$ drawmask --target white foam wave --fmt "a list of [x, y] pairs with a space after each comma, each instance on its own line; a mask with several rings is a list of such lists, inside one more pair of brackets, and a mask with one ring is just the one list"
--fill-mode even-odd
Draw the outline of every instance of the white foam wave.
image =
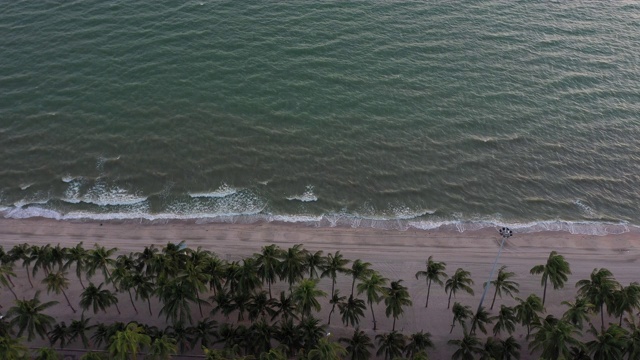
[[72, 181], [80, 179], [82, 177], [74, 177], [70, 175], [66, 175], [61, 178], [62, 181], [66, 183], [72, 182]]
[[212, 192], [188, 193], [193, 198], [198, 198], [202, 197], [209, 198], [219, 198], [229, 196], [237, 193], [239, 191], [234, 188], [229, 186], [224, 182], [218, 189]]
[[304, 202], [314, 202], [318, 200], [318, 197], [313, 193], [314, 188], [312, 185], [308, 185], [306, 188], [305, 192], [301, 195], [297, 195], [289, 197], [287, 197], [287, 200], [292, 200]]
[[68, 203], [75, 204], [82, 202], [94, 204], [100, 206], [115, 206], [132, 205], [142, 203], [146, 201], [148, 197], [131, 194], [126, 190], [116, 186], [109, 186], [104, 183], [97, 183], [90, 189], [85, 194], [81, 194], [81, 190], [82, 182], [78, 180], [74, 180], [68, 183], [69, 185], [65, 192], [64, 196], [61, 200]]
[[28, 184], [24, 184], [20, 185], [20, 189], [22, 190], [26, 190], [27, 189], [33, 185], [33, 183], [26, 183]]

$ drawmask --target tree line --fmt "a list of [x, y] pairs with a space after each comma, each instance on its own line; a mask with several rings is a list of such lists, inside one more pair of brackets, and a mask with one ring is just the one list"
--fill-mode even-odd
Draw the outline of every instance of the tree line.
[[[117, 249], [96, 245], [88, 250], [80, 243], [73, 247], [19, 244], [7, 251], [0, 247], [0, 287], [12, 293], [14, 301], [0, 321], [0, 359], [59, 359], [57, 348], [80, 343], [87, 351], [80, 359], [168, 359], [177, 354], [201, 348], [205, 359], [341, 359], [364, 360], [376, 355], [385, 359], [427, 359], [433, 343], [429, 332], [405, 334], [396, 329], [396, 322], [413, 303], [403, 279], [388, 280], [367, 261], [346, 259], [339, 251], [327, 254], [305, 250], [300, 243], [284, 250], [276, 245], [264, 246], [259, 253], [237, 261], [228, 261], [207, 250], [187, 248], [184, 243], [169, 243], [160, 249], [150, 245], [139, 252], [117, 255]], [[490, 308], [481, 307], [476, 311], [452, 299], [461, 291], [473, 295], [471, 273], [461, 268], [447, 276], [447, 264], [429, 257], [414, 277], [425, 280], [427, 308], [433, 285], [443, 288], [448, 296], [447, 307], [451, 312], [451, 333], [456, 326], [463, 328], [463, 338], [449, 340], [453, 359], [519, 359], [522, 348], [513, 335], [519, 325], [525, 331], [529, 350], [544, 359], [640, 359], [640, 329], [635, 312], [640, 308], [640, 285], [634, 282], [623, 287], [606, 268], [594, 269], [589, 278], [576, 282], [576, 299], [561, 302], [567, 308], [562, 316], [544, 315], [548, 284], [555, 289], [564, 287], [572, 270], [562, 255], [551, 252], [545, 264], [534, 266], [530, 272], [541, 278], [542, 298], [533, 293], [521, 299], [514, 273], [502, 266], [492, 282], [493, 296]], [[120, 311], [118, 295], [124, 293], [136, 313], [145, 312], [154, 317], [152, 302], [160, 304], [156, 315], [165, 318], [167, 326], [163, 328], [135, 322], [96, 323], [91, 321], [90, 313]], [[58, 301], [40, 302], [41, 286], [61, 299], [77, 317], [68, 324], [45, 314]], [[374, 331], [378, 329], [374, 306], [383, 302], [384, 316], [392, 320], [392, 327], [372, 338], [360, 328], [360, 320], [370, 311]], [[23, 267], [35, 295], [30, 299], [19, 299], [14, 290], [17, 267]], [[326, 328], [336, 318], [353, 330], [352, 335], [335, 339], [327, 336]], [[24, 345], [37, 337], [48, 340], [51, 346], [30, 353]], [[72, 278], [77, 278], [82, 290], [79, 299], [70, 299], [66, 292]], [[497, 298], [513, 297], [517, 304], [511, 307], [503, 304], [492, 314]], [[350, 282], [349, 293], [342, 294], [336, 287], [338, 279], [346, 277]], [[316, 318], [323, 305], [330, 309], [326, 319]], [[320, 281], [330, 281], [330, 293], [322, 291]], [[615, 323], [605, 324], [605, 312], [616, 319]], [[600, 315], [599, 330], [592, 322], [592, 315]], [[584, 331], [594, 339], [583, 343]], [[276, 283], [287, 290], [273, 292]]]

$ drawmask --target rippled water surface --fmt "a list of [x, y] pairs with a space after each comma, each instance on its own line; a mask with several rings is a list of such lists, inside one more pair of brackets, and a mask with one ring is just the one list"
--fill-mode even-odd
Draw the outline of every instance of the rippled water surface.
[[431, 228], [445, 223], [462, 229], [496, 223], [531, 229], [560, 228], [575, 232], [615, 232], [640, 223], [640, 31], [640, 4], [620, 1], [544, 2], [336, 2], [189, 1], [185, 2], [73, 1], [62, 3], [11, 1], [0, 3], [0, 204], [6, 217], [44, 216], [58, 218], [192, 218], [225, 221], [281, 220], [333, 225]]

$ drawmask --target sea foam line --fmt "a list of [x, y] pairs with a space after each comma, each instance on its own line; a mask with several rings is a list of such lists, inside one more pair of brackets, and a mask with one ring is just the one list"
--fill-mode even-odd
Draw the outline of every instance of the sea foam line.
[[[519, 223], [509, 223], [494, 221], [470, 221], [448, 220], [435, 221], [425, 220], [381, 219], [357, 217], [350, 215], [286, 215], [255, 213], [204, 213], [200, 212], [183, 214], [167, 213], [152, 214], [148, 212], [140, 211], [108, 213], [95, 213], [74, 211], [63, 214], [57, 211], [36, 206], [24, 207], [10, 207], [0, 208], [0, 212], [6, 218], [20, 219], [38, 217], [60, 220], [142, 220], [149, 221], [194, 220], [198, 223], [226, 223], [249, 224], [263, 222], [286, 223], [295, 223], [318, 227], [338, 227], [367, 228], [404, 231], [411, 229], [424, 230], [445, 230], [463, 232], [503, 226], [509, 227], [516, 233], [530, 233], [551, 231], [566, 232], [573, 234], [602, 236], [606, 235], [627, 233], [634, 229], [640, 229], [638, 226], [626, 223], [621, 223], [578, 221], [564, 221], [560, 220]], [[256, 210], [260, 212], [264, 209]]]

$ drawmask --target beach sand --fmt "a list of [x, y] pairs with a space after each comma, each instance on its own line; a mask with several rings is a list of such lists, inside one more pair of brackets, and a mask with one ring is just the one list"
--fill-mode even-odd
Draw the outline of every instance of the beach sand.
[[[447, 262], [446, 272], [451, 275], [458, 267], [470, 271], [474, 282], [474, 296], [460, 292], [455, 300], [476, 310], [499, 247], [501, 237], [496, 229], [459, 232], [438, 230], [426, 231], [415, 230], [397, 231], [360, 228], [320, 228], [297, 224], [260, 223], [256, 224], [234, 224], [182, 222], [155, 223], [137, 222], [71, 222], [42, 219], [1, 219], [0, 224], [0, 239], [5, 251], [20, 243], [44, 245], [48, 243], [71, 247], [82, 241], [87, 249], [95, 243], [108, 247], [117, 247], [120, 253], [137, 252], [150, 245], [163, 246], [170, 242], [186, 241], [188, 247], [208, 249], [229, 260], [236, 260], [259, 251], [262, 246], [274, 243], [283, 248], [302, 243], [307, 250], [330, 252], [339, 250], [349, 259], [360, 259], [372, 263], [372, 267], [391, 280], [404, 279], [403, 284], [408, 287], [414, 303], [396, 323], [396, 328], [408, 335], [421, 330], [431, 333], [436, 347], [429, 352], [431, 359], [448, 359], [456, 349], [446, 344], [448, 339], [462, 338], [462, 328], [457, 325], [449, 335], [452, 313], [447, 308], [447, 294], [437, 284], [432, 287], [429, 308], [425, 308], [426, 286], [424, 280], [416, 280], [414, 274], [425, 267], [425, 260], [432, 255], [435, 260]], [[623, 285], [639, 280], [638, 263], [640, 252], [640, 236], [636, 230], [621, 234], [603, 236], [577, 235], [557, 232], [515, 233], [506, 243], [498, 264], [504, 265], [517, 274], [516, 280], [520, 285], [520, 297], [524, 298], [532, 293], [542, 296], [540, 276], [528, 274], [533, 266], [545, 263], [550, 251], [556, 250], [570, 262], [572, 273], [564, 289], [548, 289], [546, 305], [547, 314], [561, 315], [564, 311], [563, 300], [573, 300], [577, 281], [588, 277], [594, 268], [607, 267]], [[120, 315], [113, 308], [106, 314], [87, 314], [95, 321], [135, 321], [165, 327], [164, 317], [158, 319], [159, 305], [153, 304], [154, 315], [150, 317], [144, 302], [136, 302], [139, 314], [135, 313], [125, 292], [119, 295]], [[67, 322], [80, 316], [71, 312], [62, 295], [46, 294], [46, 288], [41, 284], [41, 299], [60, 301], [48, 313], [58, 320]], [[373, 337], [391, 330], [392, 320], [384, 317], [384, 303], [375, 305], [378, 331], [373, 332], [370, 318], [362, 318], [360, 327]], [[16, 265], [16, 291], [19, 297], [31, 298], [35, 292], [27, 282], [24, 269]], [[337, 310], [328, 329], [334, 339], [351, 334], [352, 329], [343, 327]], [[74, 272], [70, 271], [71, 286], [67, 293], [71, 299], [78, 299], [82, 289]], [[537, 358], [530, 355], [524, 338], [525, 330], [519, 327], [515, 336], [522, 341], [522, 359]], [[0, 300], [4, 313], [13, 304], [13, 295], [3, 290]], [[337, 286], [343, 295], [350, 292], [351, 278], [340, 277]], [[324, 309], [316, 316], [325, 323], [330, 307], [327, 298], [321, 301]], [[513, 298], [497, 299], [492, 314], [496, 314], [500, 304], [515, 305]], [[320, 284], [326, 292], [330, 293], [330, 279], [323, 279]], [[489, 308], [494, 289], [489, 289], [484, 305]], [[197, 307], [193, 307], [194, 321], [198, 319]], [[34, 283], [41, 281], [43, 274], [39, 273]], [[599, 316], [594, 316], [593, 323], [599, 325]], [[280, 283], [275, 289], [285, 289], [286, 285]], [[97, 275], [95, 282], [101, 281]]]

